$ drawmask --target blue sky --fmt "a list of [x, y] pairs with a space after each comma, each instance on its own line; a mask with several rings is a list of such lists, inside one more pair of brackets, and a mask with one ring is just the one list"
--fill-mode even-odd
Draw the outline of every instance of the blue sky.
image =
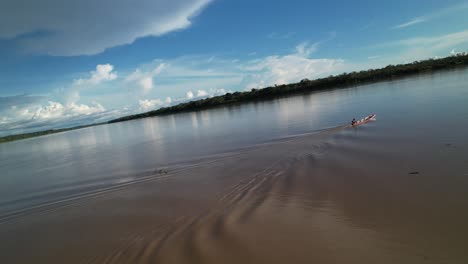
[[137, 1], [115, 0], [54, 0], [32, 1], [0, 0], [0, 135], [104, 121], [114, 117], [151, 110], [193, 99], [278, 84], [298, 81], [304, 78], [312, 79], [333, 74], [377, 67], [439, 56], [445, 56], [468, 49], [468, 1], [400, 1], [312, 1], [292, 0], [288, 1], [206, 0], [143, 0]]

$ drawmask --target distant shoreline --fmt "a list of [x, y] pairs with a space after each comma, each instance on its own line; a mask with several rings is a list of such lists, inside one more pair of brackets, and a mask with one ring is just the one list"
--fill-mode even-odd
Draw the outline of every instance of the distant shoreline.
[[107, 122], [103, 123], [97, 123], [79, 126], [67, 128], [56, 129], [52, 129], [34, 132], [19, 134], [0, 137], [0, 144], [3, 143], [14, 141], [31, 138], [37, 137], [64, 132], [72, 130], [75, 130], [105, 124], [107, 124]]
[[438, 59], [431, 59], [405, 64], [391, 65], [378, 69], [370, 69], [365, 71], [346, 73], [313, 80], [304, 79], [297, 83], [278, 85], [261, 89], [252, 89], [251, 91], [230, 93], [223, 95], [182, 103], [174, 106], [162, 108], [144, 113], [126, 116], [111, 120], [107, 122], [60, 129], [53, 129], [28, 133], [5, 136], [0, 138], [0, 143], [13, 141], [79, 129], [87, 127], [120, 122], [149, 117], [158, 116], [209, 109], [221, 106], [242, 103], [266, 100], [297, 94], [326, 90], [345, 88], [357, 85], [373, 83], [425, 73], [468, 66], [468, 52], [456, 55]]

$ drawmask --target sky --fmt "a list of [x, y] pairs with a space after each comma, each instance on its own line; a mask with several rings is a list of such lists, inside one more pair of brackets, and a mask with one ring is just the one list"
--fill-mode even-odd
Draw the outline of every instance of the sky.
[[468, 50], [468, 1], [436, 0], [349, 1], [330, 0], [326, 1], [304, 0], [277, 1], [273, 0], [79, 0], [0, 0], [0, 136], [56, 128], [101, 122], [125, 115], [143, 112], [191, 100], [240, 91], [343, 73], [437, 57], [444, 57]]

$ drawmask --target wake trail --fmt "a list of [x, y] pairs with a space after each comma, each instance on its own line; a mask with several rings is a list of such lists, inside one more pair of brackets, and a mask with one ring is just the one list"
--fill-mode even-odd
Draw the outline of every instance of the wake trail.
[[[168, 179], [175, 177], [181, 173], [189, 171], [195, 168], [205, 166], [248, 153], [252, 151], [259, 150], [279, 144], [286, 144], [296, 140], [317, 134], [322, 134], [327, 135], [338, 132], [348, 127], [347, 125], [331, 127], [278, 138], [261, 143], [254, 144], [211, 155], [208, 155], [189, 160], [172, 163], [142, 173], [130, 175], [126, 175], [126, 177], [113, 179], [115, 183], [108, 183], [100, 182], [108, 186], [81, 192], [77, 188], [84, 188], [82, 181], [80, 186], [76, 187], [71, 186], [69, 191], [76, 191], [76, 193], [62, 196], [55, 199], [49, 199], [41, 203], [34, 204], [17, 209], [8, 210], [0, 215], [0, 225], [31, 214], [41, 214], [55, 211], [73, 205], [82, 201], [106, 195], [111, 193], [128, 189], [147, 182]], [[223, 196], [220, 201], [232, 199], [232, 195], [237, 196], [249, 189], [250, 186], [258, 184], [258, 181], [270, 168], [245, 181], [249, 184], [240, 183]], [[23, 197], [0, 203], [0, 206], [8, 206], [17, 203], [45, 199], [45, 197], [57, 195], [57, 192], [64, 192], [68, 190], [61, 188], [54, 192], [53, 187], [48, 190], [44, 190], [44, 195], [37, 193], [27, 197]], [[280, 160], [273, 162], [274, 164]], [[133, 180], [125, 180], [131, 178]], [[96, 185], [100, 185], [99, 181]]]

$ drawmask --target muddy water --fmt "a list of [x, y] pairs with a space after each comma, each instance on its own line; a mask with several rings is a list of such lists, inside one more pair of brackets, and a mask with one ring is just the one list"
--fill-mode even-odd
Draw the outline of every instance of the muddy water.
[[[468, 234], [468, 107], [467, 70], [462, 70], [334, 91], [289, 98], [263, 103], [156, 119], [148, 119], [0, 145], [1, 168], [0, 221], [0, 260], [4, 263], [344, 263], [467, 263], [466, 238]], [[377, 120], [356, 128], [343, 126], [353, 117], [359, 117], [376, 112]]]

